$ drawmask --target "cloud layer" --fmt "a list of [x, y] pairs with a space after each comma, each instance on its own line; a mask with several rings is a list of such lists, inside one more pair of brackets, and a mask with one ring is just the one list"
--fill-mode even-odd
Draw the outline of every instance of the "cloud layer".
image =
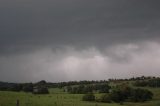
[[160, 75], [159, 67], [160, 63], [159, 59], [160, 57], [160, 39], [159, 35], [160, 21], [160, 13], [159, 0], [136, 0], [132, 1], [124, 0], [100, 0], [102, 1], [94, 0], [63, 0], [57, 1], [53, 0], [1, 0], [0, 3], [0, 47], [0, 80], [5, 81], [12, 81], [19, 82], [45, 80], [56, 82], [57, 81], [82, 80], [96, 80], [112, 78], [125, 78], [143, 75]]
[[47, 48], [30, 53], [26, 54], [17, 55], [11, 56], [1, 56], [0, 59], [1, 72], [0, 76], [1, 80], [8, 81], [24, 82], [27, 81], [36, 81], [44, 79], [50, 81], [58, 81], [81, 80], [98, 80], [112, 78], [126, 78], [143, 75], [158, 76], [160, 68], [160, 59], [159, 61], [160, 53], [160, 44], [152, 42], [144, 42], [146, 43], [134, 44], [116, 45], [109, 48], [103, 51], [99, 51], [99, 50], [93, 47], [88, 49], [78, 50], [73, 47], [67, 47], [55, 50], [51, 49], [52, 48]]

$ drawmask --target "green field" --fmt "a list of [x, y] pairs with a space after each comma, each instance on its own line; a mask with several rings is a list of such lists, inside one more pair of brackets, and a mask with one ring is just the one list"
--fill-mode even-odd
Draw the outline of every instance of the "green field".
[[[50, 89], [50, 94], [42, 95], [34, 95], [30, 93], [18, 92], [0, 91], [0, 106], [16, 106], [16, 100], [18, 99], [20, 102], [20, 106], [121, 106], [120, 104], [116, 103], [102, 103], [90, 102], [86, 102], [81, 100], [83, 95], [84, 94], [69, 94], [65, 92], [63, 92], [63, 89], [60, 89], [56, 88], [54, 89]], [[142, 103], [124, 103], [123, 106], [160, 106], [160, 88], [146, 88], [150, 90], [154, 93], [154, 96], [152, 101], [150, 101]], [[99, 97], [100, 95], [101, 94], [96, 94], [96, 97]]]

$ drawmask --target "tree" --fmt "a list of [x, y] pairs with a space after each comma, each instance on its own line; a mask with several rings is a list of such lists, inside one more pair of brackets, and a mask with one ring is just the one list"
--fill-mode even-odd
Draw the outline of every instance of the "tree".
[[142, 89], [138, 88], [133, 90], [132, 91], [132, 95], [131, 93], [130, 101], [135, 102], [142, 102], [152, 99], [153, 93], [145, 89]]
[[33, 92], [33, 94], [48, 94], [49, 92], [47, 87], [43, 86], [36, 86], [38, 87], [34, 87]]
[[67, 88], [66, 86], [67, 92], [71, 93], [72, 91], [72, 87], [71, 86], [67, 86]]
[[22, 90], [25, 92], [33, 92], [33, 84], [31, 83], [26, 83], [25, 85], [24, 83]]
[[160, 87], [160, 78], [155, 78], [157, 79], [152, 79], [148, 81], [148, 86], [153, 87]]
[[92, 85], [88, 85], [84, 87], [83, 92], [84, 93], [89, 93], [93, 92], [93, 86]]
[[14, 91], [18, 92], [22, 90], [22, 85], [18, 84], [15, 84], [11, 86], [7, 89], [10, 91]]
[[128, 100], [134, 102], [142, 102], [152, 99], [153, 93], [148, 90], [144, 89], [139, 89], [141, 88], [134, 89], [124, 85], [123, 86], [121, 85], [116, 88], [111, 91], [113, 92], [110, 92], [108, 97], [106, 96], [104, 96], [104, 98], [107, 97], [106, 98], [118, 103], [124, 102], [124, 101]]
[[106, 103], [111, 103], [112, 100], [111, 99], [109, 95], [107, 94], [103, 94], [105, 95], [102, 95], [100, 99], [98, 101]]
[[36, 86], [46, 86], [47, 82], [44, 80], [42, 80], [34, 84]]
[[109, 96], [111, 99], [113, 101], [117, 103], [124, 101], [126, 99], [124, 95], [123, 96], [123, 92], [119, 89], [115, 90], [113, 90], [109, 95]]
[[146, 81], [137, 81], [133, 84], [136, 86], [140, 87], [144, 87], [148, 85], [148, 82]]
[[110, 88], [112, 88], [107, 84], [100, 84], [99, 87], [99, 93], [108, 93]]

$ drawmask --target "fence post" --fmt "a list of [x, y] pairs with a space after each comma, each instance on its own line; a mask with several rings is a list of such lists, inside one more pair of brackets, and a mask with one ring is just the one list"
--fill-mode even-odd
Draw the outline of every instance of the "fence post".
[[17, 106], [19, 106], [19, 100], [17, 100], [16, 105]]

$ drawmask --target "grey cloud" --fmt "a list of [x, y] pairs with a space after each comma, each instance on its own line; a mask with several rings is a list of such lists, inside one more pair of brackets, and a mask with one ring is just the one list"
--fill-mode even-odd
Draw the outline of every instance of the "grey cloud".
[[33, 1], [3, 1], [1, 4], [2, 8], [0, 12], [1, 14], [1, 27], [0, 25], [2, 39], [1, 40], [1, 45], [26, 45], [31, 44], [36, 45], [65, 44], [69, 44], [73, 43], [78, 45], [82, 42], [87, 45], [97, 45], [101, 44], [101, 40], [110, 44], [110, 40], [117, 42], [117, 38], [120, 41], [134, 39], [136, 40], [141, 39], [145, 39], [149, 38], [150, 40], [152, 37], [156, 37], [159, 35], [153, 33], [157, 32], [158, 34], [159, 30], [154, 30], [159, 28], [159, 24], [160, 19], [159, 10], [160, 10], [158, 5], [156, 5], [160, 2], [156, 0], [152, 1], [146, 1], [144, 2], [136, 0], [137, 1], [129, 1], [125, 0], [119, 1], [115, 0], [111, 1], [106, 0], [98, 1], [95, 0], [91, 1], [83, 1], [75, 0], [73, 3], [73, 0], [65, 1], [52, 1], [48, 0], [44, 2], [45, 1]]
[[[158, 57], [160, 57], [160, 44], [153, 42], [146, 42], [139, 44], [134, 44], [116, 45], [110, 48], [110, 53], [106, 52], [105, 54], [101, 52], [97, 49], [93, 47], [88, 49], [78, 50], [72, 47], [68, 47], [60, 49], [54, 51], [50, 48], [46, 48], [32, 53], [11, 56], [5, 57], [0, 56], [0, 62], [1, 72], [0, 76], [1, 80], [6, 81], [22, 82], [29, 81], [36, 81], [44, 79], [45, 80], [54, 82], [59, 81], [82, 80], [98, 80], [112, 78], [126, 78], [143, 75], [150, 76], [159, 76], [159, 69], [160, 62]], [[124, 62], [126, 59], [127, 56], [127, 61]]]
[[[158, 43], [160, 40], [159, 34], [160, 22], [160, 13], [159, 0], [136, 0], [132, 1], [124, 0], [62, 0], [22, 0], [1, 0], [0, 3], [0, 63], [1, 61], [0, 70], [1, 80], [13, 80], [18, 81], [18, 79], [25, 81], [29, 78], [32, 80], [37, 80], [44, 79], [60, 81], [63, 80], [85, 79], [86, 77], [83, 73], [84, 70], [89, 70], [85, 72], [94, 76], [88, 79], [98, 79], [105, 74], [104, 73], [107, 68], [105, 65], [110, 64], [108, 71], [109, 70], [113, 71], [119, 70], [111, 67], [119, 67], [123, 70], [130, 70], [134, 71], [142, 69], [144, 73], [145, 64], [143, 64], [141, 68], [132, 69], [138, 60], [133, 60], [139, 57], [139, 55], [149, 53], [147, 56], [152, 54], [149, 50], [154, 47], [153, 52], [157, 52], [152, 43]], [[78, 68], [73, 75], [68, 75], [66, 68], [58, 68], [65, 65], [64, 60], [70, 65], [70, 59], [78, 62], [76, 63], [83, 66]], [[95, 64], [97, 61], [101, 63], [99, 68], [103, 71], [99, 73], [98, 72], [94, 73], [94, 70], [91, 64]], [[156, 61], [157, 67], [158, 63], [155, 57], [152, 59], [146, 61]], [[107, 71], [108, 77], [101, 77], [107, 79], [110, 75]], [[16, 78], [16, 75], [21, 76], [21, 78]], [[59, 75], [59, 78], [53, 78]], [[11, 72], [16, 74], [8, 74]], [[79, 73], [81, 77], [77, 77]], [[158, 69], [152, 68], [158, 71]], [[97, 76], [93, 74], [99, 74]], [[6, 78], [2, 77], [6, 75]], [[133, 63], [129, 62], [133, 61]], [[52, 74], [52, 70], [54, 70]], [[111, 74], [111, 76], [115, 76]]]

